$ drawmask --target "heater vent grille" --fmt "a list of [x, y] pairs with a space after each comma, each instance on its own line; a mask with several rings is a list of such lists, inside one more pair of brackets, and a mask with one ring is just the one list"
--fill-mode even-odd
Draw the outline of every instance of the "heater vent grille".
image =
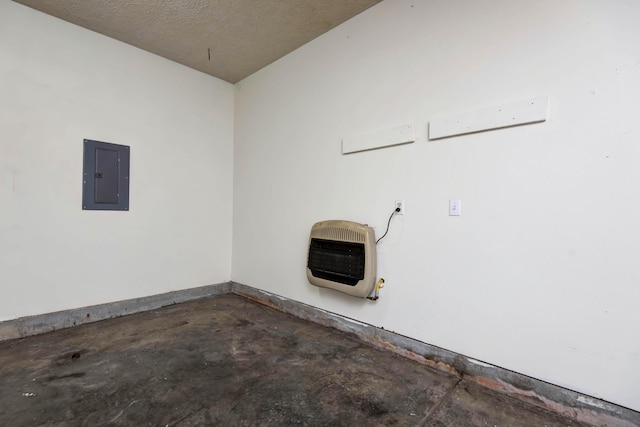
[[349, 221], [330, 220], [317, 223], [312, 227], [309, 240], [309, 249], [307, 263], [307, 276], [310, 283], [316, 286], [334, 289], [355, 296], [365, 298], [370, 294], [374, 286], [376, 270], [375, 236], [372, 228], [365, 225]]

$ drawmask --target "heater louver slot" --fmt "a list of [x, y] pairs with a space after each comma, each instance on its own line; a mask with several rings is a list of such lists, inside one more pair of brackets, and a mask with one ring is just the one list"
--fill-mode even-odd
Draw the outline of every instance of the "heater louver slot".
[[364, 243], [366, 238], [366, 234], [358, 231], [344, 228], [336, 227], [328, 227], [317, 230], [314, 237], [320, 238], [328, 240], [333, 240], [347, 242], [355, 242]]
[[313, 226], [310, 235], [307, 265], [307, 276], [311, 284], [322, 287], [338, 290], [347, 294], [364, 298], [370, 294], [374, 286], [376, 270], [375, 236], [372, 228], [362, 224], [346, 221], [331, 220], [317, 223]]

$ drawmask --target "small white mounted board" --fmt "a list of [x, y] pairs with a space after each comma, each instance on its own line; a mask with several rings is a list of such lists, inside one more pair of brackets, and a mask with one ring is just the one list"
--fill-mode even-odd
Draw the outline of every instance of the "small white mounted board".
[[548, 96], [544, 96], [501, 105], [495, 107], [437, 118], [429, 122], [429, 139], [431, 140], [453, 136], [496, 129], [546, 121], [548, 113]]
[[365, 134], [357, 135], [343, 138], [342, 143], [342, 154], [346, 154], [397, 145], [415, 142], [414, 128], [413, 124], [409, 124], [379, 130]]

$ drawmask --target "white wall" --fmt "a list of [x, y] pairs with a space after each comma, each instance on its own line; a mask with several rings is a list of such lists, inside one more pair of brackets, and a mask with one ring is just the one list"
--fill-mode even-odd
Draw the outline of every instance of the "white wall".
[[[0, 0], [0, 320], [234, 280], [389, 329], [475, 358], [640, 410], [640, 341], [637, 336], [640, 273], [636, 261], [640, 246], [640, 167], [640, 121], [640, 28], [636, 24], [640, 3], [633, 1], [420, 1], [387, 0], [238, 84], [235, 93], [229, 84], [5, 0]], [[394, 218], [389, 236], [379, 245], [379, 272], [387, 281], [380, 301], [372, 303], [308, 285], [304, 271], [308, 230], [318, 220], [340, 218], [370, 223], [381, 236], [395, 199], [405, 199], [407, 215]], [[81, 211], [82, 138], [131, 145], [131, 212]], [[547, 123], [426, 142], [426, 122], [436, 115], [495, 105], [540, 95], [550, 95], [551, 111]], [[339, 153], [342, 137], [407, 122], [417, 123], [419, 143], [344, 156]], [[462, 198], [463, 217], [453, 218], [446, 214], [449, 198]], [[233, 269], [231, 274], [232, 201], [233, 205]]]
[[[230, 279], [231, 258], [233, 122], [233, 86], [229, 84], [103, 36], [40, 13], [7, 0], [0, 0], [0, 279], [1, 285], [0, 320], [90, 305], [222, 282]], [[85, 138], [131, 146], [130, 212], [81, 211], [83, 142]]]
[[[640, 410], [640, 309], [640, 271], [637, 260], [640, 253], [640, 25], [640, 1], [509, 1], [386, 0], [236, 85], [235, 126], [233, 280], [364, 321], [493, 364]], [[379, 272], [387, 281], [380, 301], [373, 303], [309, 285], [304, 277], [308, 232], [314, 222], [326, 219], [349, 219], [373, 225], [380, 237], [397, 198], [406, 201], [406, 216], [393, 218], [389, 235], [379, 245]], [[548, 122], [427, 142], [426, 125], [430, 118], [542, 95], [550, 96], [550, 114]], [[339, 143], [344, 136], [410, 122], [417, 124], [419, 143], [342, 156]], [[448, 199], [461, 197], [463, 217], [448, 217]]]

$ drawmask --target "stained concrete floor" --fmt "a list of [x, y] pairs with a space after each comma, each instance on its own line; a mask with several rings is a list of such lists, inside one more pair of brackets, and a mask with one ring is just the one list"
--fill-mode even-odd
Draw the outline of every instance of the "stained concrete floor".
[[205, 425], [238, 426], [543, 426], [552, 427], [585, 425], [474, 384], [362, 342], [353, 336], [299, 319], [234, 295], [225, 295], [35, 336], [0, 343], [0, 426], [188, 426]]

